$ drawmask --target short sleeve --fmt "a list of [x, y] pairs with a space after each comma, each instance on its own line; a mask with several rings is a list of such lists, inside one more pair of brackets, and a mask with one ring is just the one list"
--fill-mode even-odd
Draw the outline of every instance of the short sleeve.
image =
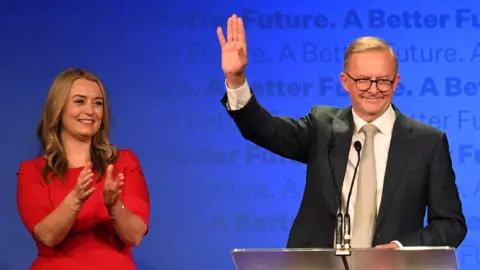
[[134, 153], [130, 150], [125, 150], [125, 165], [124, 176], [125, 176], [123, 192], [123, 202], [126, 207], [134, 214], [140, 217], [148, 227], [149, 222], [150, 210], [150, 201], [148, 189], [142, 169], [138, 159]]
[[52, 205], [50, 202], [48, 188], [42, 177], [41, 172], [34, 166], [32, 161], [24, 161], [20, 164], [20, 168], [17, 172], [17, 205], [20, 217], [27, 230], [33, 235], [34, 227], [48, 215], [53, 209]]

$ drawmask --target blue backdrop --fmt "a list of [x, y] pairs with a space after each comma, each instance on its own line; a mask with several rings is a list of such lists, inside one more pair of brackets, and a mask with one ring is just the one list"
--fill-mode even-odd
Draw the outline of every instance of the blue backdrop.
[[400, 59], [401, 83], [393, 100], [403, 112], [444, 130], [449, 136], [454, 163], [469, 229], [467, 238], [457, 252], [461, 269], [478, 269], [480, 264], [479, 235], [480, 222], [478, 209], [480, 148], [478, 136], [480, 131], [480, 82], [478, 74], [480, 59], [480, 3], [476, 1], [356, 1], [350, 0], [326, 1], [255, 1], [185, 0], [177, 2], [160, 0], [126, 1], [4, 1], [0, 5], [0, 86], [3, 104], [0, 108], [2, 152], [0, 166], [3, 176], [0, 192], [0, 270], [26, 269], [36, 256], [36, 246], [19, 219], [15, 202], [16, 172], [21, 160], [35, 157], [37, 147], [34, 131], [50, 85], [57, 73], [69, 67], [86, 68], [98, 74], [105, 82], [111, 101], [114, 117], [112, 141], [120, 147], [133, 149], [140, 159], [147, 179], [152, 200], [151, 228], [148, 236], [134, 254], [140, 270], [215, 269], [235, 269], [230, 254], [230, 248], [285, 247], [290, 225], [296, 214], [304, 187], [305, 167], [266, 152], [245, 141], [234, 126], [219, 101], [225, 91], [215, 26], [224, 25], [229, 15], [236, 13], [245, 19], [249, 52], [248, 78], [263, 105], [273, 113], [292, 116], [303, 116], [316, 104], [347, 106], [351, 102], [339, 83], [344, 48], [357, 37], [367, 35], [380, 36], [392, 44]]

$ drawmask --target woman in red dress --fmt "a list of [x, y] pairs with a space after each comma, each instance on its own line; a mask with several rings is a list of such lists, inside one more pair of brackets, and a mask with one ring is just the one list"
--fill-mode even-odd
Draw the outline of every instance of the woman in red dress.
[[149, 194], [139, 161], [132, 151], [118, 149], [109, 143], [110, 115], [105, 89], [99, 78], [90, 72], [79, 69], [69, 69], [60, 74], [55, 80], [49, 92], [37, 131], [38, 136], [43, 148], [43, 155], [34, 159], [22, 162], [18, 171], [17, 200], [18, 209], [23, 223], [35, 239], [38, 250], [38, 257], [31, 266], [30, 270], [89, 270], [120, 269], [125, 270], [136, 269], [132, 255], [132, 247], [138, 246], [147, 232], [150, 209]]

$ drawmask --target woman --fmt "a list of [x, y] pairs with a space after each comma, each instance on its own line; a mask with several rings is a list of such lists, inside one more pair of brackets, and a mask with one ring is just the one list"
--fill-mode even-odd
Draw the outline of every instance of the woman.
[[139, 245], [147, 231], [150, 210], [148, 189], [138, 159], [131, 150], [119, 150], [109, 143], [110, 115], [105, 89], [100, 79], [89, 71], [78, 69], [69, 69], [60, 74], [51, 86], [37, 130], [37, 135], [42, 145], [43, 155], [21, 163], [18, 173], [17, 204], [22, 221], [35, 240], [38, 248], [38, 257], [31, 266], [32, 270], [80, 269], [85, 270], [121, 269], [125, 270], [136, 269], [132, 256], [131, 248]]

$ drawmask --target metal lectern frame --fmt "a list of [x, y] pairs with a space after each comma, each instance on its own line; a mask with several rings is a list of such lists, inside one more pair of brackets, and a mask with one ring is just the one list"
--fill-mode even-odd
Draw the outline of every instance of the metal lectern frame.
[[403, 247], [405, 248], [387, 249], [366, 248], [364, 249], [351, 249], [351, 256], [335, 256], [335, 249], [232, 249], [231, 254], [237, 270], [332, 270], [343, 269], [358, 270], [458, 270], [458, 263], [455, 252], [455, 248], [451, 247]]

